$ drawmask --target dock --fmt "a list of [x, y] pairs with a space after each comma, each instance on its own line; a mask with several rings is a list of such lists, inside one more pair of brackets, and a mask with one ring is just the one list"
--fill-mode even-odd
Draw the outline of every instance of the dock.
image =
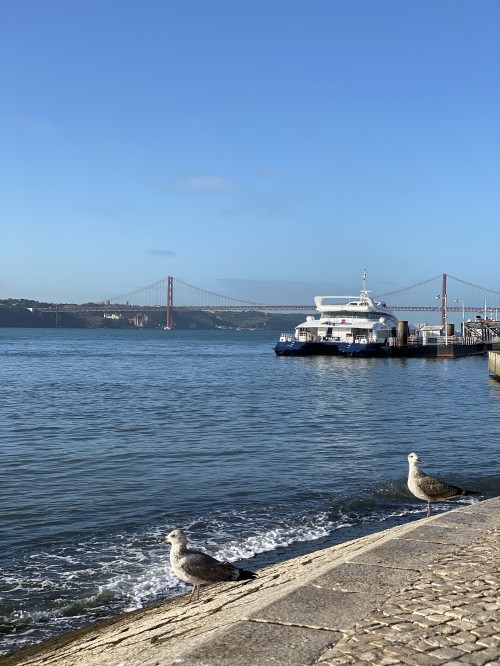
[[128, 613], [0, 658], [0, 666], [194, 666], [334, 666], [354, 664], [433, 666], [492, 666], [500, 661], [500, 496], [416, 521], [259, 570], [257, 580], [241, 583], [225, 583], [204, 588], [199, 602], [187, 603], [188, 595], [172, 598], [140, 610]]
[[493, 349], [500, 349], [500, 343], [486, 343], [478, 342], [473, 344], [459, 343], [438, 344], [430, 345], [396, 345], [389, 348], [388, 353], [389, 357], [402, 358], [435, 358], [439, 359], [450, 358], [459, 358], [477, 355], [485, 355]]
[[398, 322], [397, 338], [394, 339], [395, 344], [391, 345], [388, 350], [390, 356], [401, 358], [459, 358], [474, 355], [484, 355], [493, 350], [500, 350], [500, 322], [480, 321], [468, 322], [462, 331], [463, 335], [458, 337], [454, 335], [454, 327], [451, 323], [447, 325], [448, 335], [435, 335], [435, 327], [424, 326], [422, 330], [422, 337], [412, 340], [408, 333], [408, 322], [404, 321]]

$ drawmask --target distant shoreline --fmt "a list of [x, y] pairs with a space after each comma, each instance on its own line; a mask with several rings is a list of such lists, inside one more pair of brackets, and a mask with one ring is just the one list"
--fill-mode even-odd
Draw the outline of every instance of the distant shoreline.
[[[161, 312], [145, 315], [106, 314], [78, 313], [64, 312], [65, 304], [59, 304], [62, 312], [52, 313], [40, 312], [39, 309], [52, 305], [27, 299], [0, 300], [0, 328], [65, 328], [94, 329], [164, 329], [166, 314]], [[300, 312], [288, 313], [268, 313], [256, 311], [219, 313], [206, 311], [188, 311], [174, 314], [174, 330], [266, 330], [278, 332], [293, 330], [297, 324], [305, 318], [305, 314]]]

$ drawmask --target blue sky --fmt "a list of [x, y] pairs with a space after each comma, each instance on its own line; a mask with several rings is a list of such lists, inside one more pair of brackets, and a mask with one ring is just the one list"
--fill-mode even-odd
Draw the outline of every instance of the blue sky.
[[1, 107], [0, 198], [0, 298], [20, 297], [59, 302], [87, 302], [125, 293], [169, 275], [199, 287], [248, 300], [289, 303], [311, 301], [315, 294], [359, 290], [364, 267], [368, 272], [368, 287], [379, 293], [410, 285], [444, 272], [492, 289], [500, 289], [500, 3], [496, 0], [251, 0], [3, 0], [0, 6]]

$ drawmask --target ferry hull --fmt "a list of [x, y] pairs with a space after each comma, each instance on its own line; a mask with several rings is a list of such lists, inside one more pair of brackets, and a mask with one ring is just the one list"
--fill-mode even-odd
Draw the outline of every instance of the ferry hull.
[[385, 344], [377, 343], [337, 343], [338, 345], [340, 354], [346, 356], [352, 357], [356, 356], [361, 357], [385, 357], [389, 355], [389, 349]]
[[371, 357], [381, 357], [388, 356], [389, 352], [386, 346], [382, 344], [368, 343], [357, 343], [327, 342], [323, 341], [319, 342], [301, 342], [294, 340], [277, 343], [274, 349], [277, 356], [311, 356], [315, 355], [330, 356]]
[[280, 356], [332, 356], [378, 358], [459, 358], [472, 355], [483, 355], [492, 350], [500, 351], [500, 343], [487, 343], [467, 344], [457, 343], [445, 345], [434, 344], [409, 346], [394, 346], [376, 345], [341, 343], [330, 344], [324, 342], [310, 343], [293, 342], [278, 342], [275, 347], [276, 354]]
[[279, 341], [274, 348], [275, 352], [279, 356], [310, 356], [314, 355], [333, 356], [341, 355], [337, 345], [337, 344], [326, 342], [309, 342], [289, 341], [283, 342]]

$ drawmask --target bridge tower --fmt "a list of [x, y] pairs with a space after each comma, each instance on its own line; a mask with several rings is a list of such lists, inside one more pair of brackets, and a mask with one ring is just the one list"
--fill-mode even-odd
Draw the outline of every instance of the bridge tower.
[[166, 323], [166, 328], [170, 330], [173, 326], [173, 277], [168, 275], [167, 280], [167, 300]]

